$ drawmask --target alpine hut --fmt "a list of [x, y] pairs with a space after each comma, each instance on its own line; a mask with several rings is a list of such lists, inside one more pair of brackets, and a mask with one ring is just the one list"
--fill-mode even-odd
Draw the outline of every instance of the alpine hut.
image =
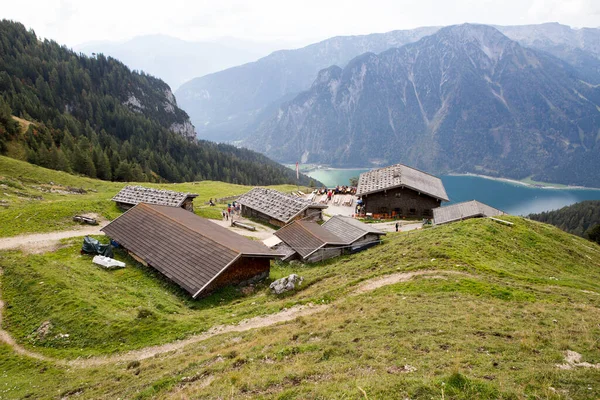
[[330, 219], [322, 225], [312, 221], [295, 221], [273, 233], [283, 243], [275, 243], [277, 251], [285, 254], [284, 260], [300, 259], [304, 262], [313, 262], [320, 261], [345, 254], [359, 251], [380, 243], [381, 237], [384, 233], [378, 230], [352, 218], [338, 215]]
[[256, 218], [277, 226], [282, 227], [291, 222], [299, 219], [315, 221], [322, 220], [322, 212], [327, 206], [300, 198], [293, 197], [272, 189], [262, 188], [256, 187], [251, 190], [240, 197], [237, 201], [241, 206], [242, 216]]
[[434, 216], [433, 221], [434, 225], [438, 225], [462, 220], [471, 218], [492, 217], [504, 215], [507, 213], [475, 200], [454, 204], [447, 206], [436, 208], [433, 211]]
[[110, 238], [116, 241], [137, 260], [154, 268], [185, 290], [194, 298], [205, 296], [216, 289], [228, 285], [249, 283], [266, 278], [270, 272], [270, 260], [281, 256], [259, 242], [253, 241], [178, 207], [165, 206], [140, 203], [126, 212], [102, 229]]
[[112, 198], [119, 207], [126, 210], [140, 203], [154, 204], [175, 207], [180, 207], [193, 212], [193, 201], [199, 194], [194, 194], [171, 191], [130, 185], [125, 187]]
[[348, 216], [336, 215], [325, 222], [322, 227], [339, 237], [345, 242], [346, 248], [346, 252], [355, 252], [363, 250], [381, 242], [381, 238], [385, 233], [368, 224], [366, 224]]
[[288, 251], [284, 246], [277, 249], [287, 254], [283, 261], [299, 258], [304, 262], [315, 262], [338, 256], [342, 254], [345, 241], [315, 222], [299, 220], [291, 223], [273, 233], [292, 251]]
[[361, 198], [364, 213], [372, 213], [374, 217], [422, 217], [431, 218], [433, 209], [440, 206], [442, 201], [449, 201], [443, 184], [440, 178], [408, 166], [400, 164], [373, 170], [360, 174], [356, 195]]

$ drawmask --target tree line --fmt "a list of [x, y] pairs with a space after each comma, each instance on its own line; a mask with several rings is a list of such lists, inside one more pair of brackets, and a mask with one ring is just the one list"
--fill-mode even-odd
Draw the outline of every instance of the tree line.
[[591, 240], [600, 243], [600, 200], [591, 200], [589, 201], [584, 201], [552, 211], [544, 212], [537, 214], [530, 214], [529, 219], [551, 224], [565, 231]]
[[[178, 108], [167, 84], [156, 78], [141, 72], [133, 71], [117, 60], [100, 54], [95, 57], [87, 57], [49, 40], [40, 41], [32, 30], [28, 30], [20, 23], [2, 20], [0, 24], [0, 142], [0, 153], [25, 159], [32, 163], [54, 169], [77, 173], [106, 180], [172, 182], [214, 180], [251, 185], [296, 183], [295, 172], [257, 153], [227, 145], [187, 139], [173, 131], [173, 126], [189, 122], [187, 114]], [[34, 122], [24, 129], [13, 119], [12, 115]], [[309, 177], [302, 175], [299, 184], [307, 185]]]

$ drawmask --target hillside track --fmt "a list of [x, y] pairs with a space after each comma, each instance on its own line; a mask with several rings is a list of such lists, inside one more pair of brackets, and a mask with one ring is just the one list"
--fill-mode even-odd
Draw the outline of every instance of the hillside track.
[[[8, 332], [2, 329], [1, 320], [4, 304], [0, 299], [0, 341], [10, 346], [18, 354], [41, 360], [54, 362], [60, 365], [79, 368], [86, 368], [109, 364], [143, 360], [165, 353], [178, 351], [189, 345], [203, 341], [218, 335], [236, 332], [243, 332], [270, 326], [291, 321], [297, 318], [311, 315], [329, 309], [333, 303], [320, 305], [309, 304], [291, 307], [274, 314], [254, 317], [240, 322], [236, 325], [218, 325], [201, 334], [192, 336], [186, 339], [160, 345], [147, 347], [120, 354], [67, 360], [47, 357], [41, 354], [30, 351], [21, 346], [12, 338]], [[456, 271], [428, 270], [422, 271], [402, 272], [367, 280], [361, 283], [358, 288], [354, 290], [353, 295], [360, 295], [388, 285], [407, 281], [418, 276], [426, 276], [432, 278], [444, 279], [450, 274], [464, 274]]]
[[66, 231], [59, 231], [47, 233], [13, 236], [15, 237], [0, 238], [0, 251], [7, 250], [20, 250], [28, 254], [37, 254], [57, 249], [60, 244], [60, 240], [76, 237], [91, 235], [105, 235], [99, 230], [108, 224], [107, 220], [95, 226], [84, 226], [80, 228]]

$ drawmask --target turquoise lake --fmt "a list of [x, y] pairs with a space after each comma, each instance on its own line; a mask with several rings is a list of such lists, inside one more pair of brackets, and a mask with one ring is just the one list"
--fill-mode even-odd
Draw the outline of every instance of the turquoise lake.
[[[514, 215], [523, 215], [557, 209], [584, 200], [600, 200], [600, 189], [546, 189], [472, 176], [442, 176], [441, 178], [451, 201], [448, 204], [470, 200], [477, 200], [485, 203]], [[351, 177], [357, 176], [369, 169], [318, 169], [306, 174], [324, 183], [329, 187], [334, 187], [338, 185], [348, 185]]]

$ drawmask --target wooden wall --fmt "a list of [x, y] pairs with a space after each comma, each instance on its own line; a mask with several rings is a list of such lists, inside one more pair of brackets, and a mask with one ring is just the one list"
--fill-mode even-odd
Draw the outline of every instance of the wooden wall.
[[250, 257], [241, 257], [233, 264], [213, 281], [199, 297], [203, 297], [209, 294], [216, 289], [230, 285], [238, 285], [238, 284], [255, 282], [268, 277], [270, 270], [270, 258]]
[[399, 217], [423, 217], [432, 218], [433, 214], [432, 209], [441, 206], [441, 201], [425, 194], [420, 194], [412, 189], [404, 188], [396, 188], [384, 192], [380, 192], [366, 195], [362, 197], [365, 208], [365, 212], [376, 214], [387, 214], [391, 217], [394, 211]]

